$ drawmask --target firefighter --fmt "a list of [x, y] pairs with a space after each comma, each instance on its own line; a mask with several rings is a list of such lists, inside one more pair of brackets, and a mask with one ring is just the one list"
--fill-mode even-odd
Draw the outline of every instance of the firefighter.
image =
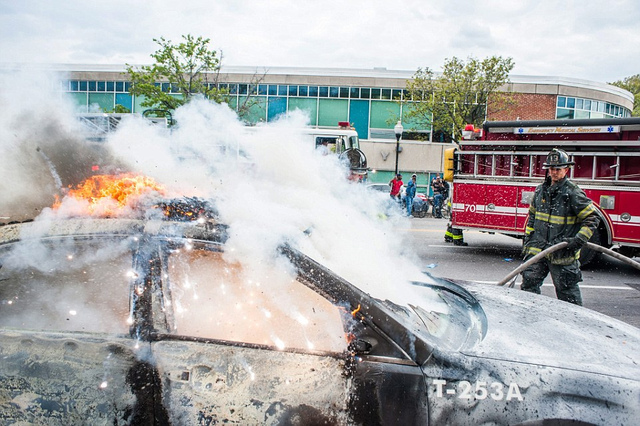
[[599, 217], [592, 202], [578, 186], [566, 177], [570, 167], [574, 165], [565, 151], [554, 148], [548, 155], [542, 167], [548, 171], [544, 182], [536, 188], [530, 207], [525, 233], [523, 253], [526, 260], [547, 248], [564, 241], [569, 242], [567, 247], [550, 254], [541, 261], [530, 266], [522, 272], [523, 279], [521, 290], [540, 294], [540, 289], [544, 279], [550, 271], [558, 299], [579, 305], [583, 305], [578, 282], [582, 281], [579, 259], [581, 247], [588, 241], [596, 230], [599, 222]]
[[451, 221], [447, 225], [447, 229], [445, 233], [445, 237], [444, 238], [445, 242], [452, 243], [457, 246], [468, 246], [468, 243], [464, 242], [462, 229], [456, 228], [453, 227]]

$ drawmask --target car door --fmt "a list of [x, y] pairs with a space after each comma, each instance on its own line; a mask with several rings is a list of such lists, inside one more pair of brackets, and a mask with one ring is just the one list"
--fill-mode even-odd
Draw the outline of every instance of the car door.
[[103, 250], [105, 246], [92, 242], [62, 238], [43, 241], [35, 240], [3, 245], [0, 250], [0, 422], [4, 424], [37, 424], [62, 425], [87, 423], [119, 425], [132, 424], [132, 413], [140, 411], [142, 402], [135, 384], [144, 364], [139, 355], [146, 345], [129, 337], [129, 284], [126, 273], [131, 270], [131, 256], [126, 243], [118, 240], [108, 252]]
[[159, 398], [174, 424], [212, 424], [224, 422], [246, 424], [288, 424], [302, 421], [323, 424], [349, 424], [347, 401], [350, 381], [345, 374], [347, 343], [339, 308], [285, 272], [279, 272], [276, 268], [253, 275], [237, 264], [227, 262], [222, 252], [208, 250], [205, 246], [175, 250], [163, 260], [164, 291], [157, 296], [164, 299], [154, 306], [172, 307], [165, 332], [156, 333], [151, 344], [153, 361], [162, 379]]

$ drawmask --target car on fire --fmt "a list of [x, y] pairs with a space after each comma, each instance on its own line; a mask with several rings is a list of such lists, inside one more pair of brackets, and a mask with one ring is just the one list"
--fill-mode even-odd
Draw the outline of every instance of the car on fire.
[[280, 260], [259, 282], [246, 280], [242, 264], [226, 259], [227, 228], [216, 219], [214, 204], [186, 198], [157, 204], [161, 215], [135, 218], [72, 218], [0, 225], [0, 418], [4, 424], [313, 424], [512, 424], [615, 424], [635, 424], [640, 414], [640, 330], [608, 317], [561, 301], [510, 289], [425, 276], [410, 287], [425, 297], [408, 305], [375, 298], [294, 247], [284, 244], [279, 248]]

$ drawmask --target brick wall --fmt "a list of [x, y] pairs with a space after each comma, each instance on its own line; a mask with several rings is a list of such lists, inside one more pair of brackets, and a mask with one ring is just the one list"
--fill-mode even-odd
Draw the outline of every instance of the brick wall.
[[544, 120], [555, 119], [556, 107], [556, 95], [519, 93], [500, 93], [492, 95], [489, 102], [487, 120], [492, 121], [515, 120], [519, 118], [521, 120]]

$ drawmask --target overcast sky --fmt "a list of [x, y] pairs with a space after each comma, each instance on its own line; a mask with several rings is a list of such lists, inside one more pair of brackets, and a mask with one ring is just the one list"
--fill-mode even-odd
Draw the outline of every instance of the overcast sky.
[[150, 54], [158, 48], [152, 39], [162, 37], [177, 43], [185, 33], [211, 39], [210, 48], [223, 51], [223, 64], [262, 67], [290, 66], [370, 69], [376, 67], [414, 71], [419, 67], [440, 71], [446, 58], [488, 57], [494, 55], [513, 58], [515, 66], [513, 74], [569, 77], [604, 82], [611, 82], [640, 73], [640, 0], [634, 0], [397, 0], [182, 0], [92, 0], [0, 0], [0, 63], [151, 64]]

